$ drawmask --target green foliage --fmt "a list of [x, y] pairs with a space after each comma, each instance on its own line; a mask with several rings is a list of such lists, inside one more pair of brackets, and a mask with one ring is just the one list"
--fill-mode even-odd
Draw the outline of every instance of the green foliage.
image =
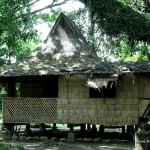
[[17, 145], [15, 150], [25, 150], [25, 148], [21, 145]]
[[98, 26], [96, 22], [96, 19], [91, 17], [89, 9], [86, 7], [83, 9], [79, 9], [78, 11], [74, 11], [68, 14], [68, 15], [76, 24], [86, 38], [89, 43], [93, 49], [93, 51], [97, 52], [98, 55], [101, 60], [108, 60], [112, 58], [108, 58], [108, 54], [109, 56], [111, 52], [111, 47], [109, 46], [113, 44], [107, 44], [110, 43], [109, 38]]
[[4, 143], [0, 143], [0, 150], [24, 150], [26, 149], [22, 146], [21, 145], [13, 146], [10, 144]]
[[58, 6], [65, 3], [67, 0], [60, 2], [56, 0], [57, 1], [49, 1], [49, 5], [45, 7], [35, 11], [32, 9], [36, 3], [37, 3], [41, 0], [0, 0], [0, 65], [7, 64], [11, 64], [12, 60], [12, 59], [19, 60], [23, 59], [31, 53], [35, 47], [36, 44], [40, 42], [39, 37], [36, 30], [35, 31], [34, 25], [38, 25], [41, 21], [51, 21], [55, 19], [58, 14], [59, 13], [51, 13], [51, 15], [40, 13], [45, 9], [50, 9], [56, 6]]
[[98, 22], [99, 20], [99, 25], [106, 33], [107, 34], [112, 36], [116, 36], [119, 34], [125, 34], [131, 38], [132, 39], [139, 41], [149, 41], [150, 37], [150, 19], [143, 13], [141, 13], [122, 3], [118, 1], [114, 0], [110, 0], [104, 1], [106, 0], [101, 0], [99, 1], [95, 1], [95, 2], [92, 7], [92, 8], [97, 16]]
[[39, 22], [46, 22], [50, 28], [51, 27], [52, 27], [53, 24], [56, 20], [60, 14], [61, 13], [61, 9], [53, 10], [52, 8], [51, 13], [43, 13], [39, 14]]
[[55, 22], [61, 11], [60, 9], [57, 9], [57, 11], [52, 10], [52, 13], [48, 14], [50, 13], [43, 13], [39, 15], [40, 19], [44, 21], [45, 22]]
[[149, 42], [150, 40], [150, 18], [144, 13], [138, 11], [124, 4], [125, 2], [124, 0], [120, 1], [114, 0], [110, 0], [104, 1], [106, 0], [102, 0], [98, 1], [93, 1], [88, 3], [89, 7], [94, 13], [95, 17], [97, 18], [97, 22], [100, 28], [104, 30], [107, 35], [114, 36], [119, 36], [123, 34], [125, 34], [131, 38], [132, 39], [138, 41], [142, 41]]
[[0, 65], [4, 64], [2, 63], [6, 63], [10, 64], [11, 62], [11, 57], [16, 57], [19, 53], [23, 53], [22, 50], [24, 44], [29, 43], [30, 40], [36, 38], [37, 34], [36, 30], [33, 27], [33, 25], [36, 19], [36, 15], [32, 14], [31, 11], [31, 7], [29, 6], [27, 7], [28, 3], [29, 5], [30, 0], [19, 0], [21, 1], [15, 0], [0, 0], [0, 45]]
[[100, 54], [100, 56], [103, 60], [107, 59], [108, 61], [108, 56], [112, 55], [112, 59], [114, 57], [121, 61], [132, 60], [150, 60], [150, 5], [150, 1], [146, 0], [112, 0], [104, 1], [106, 0], [93, 1], [89, 0], [85, 0], [81, 2], [84, 2], [89, 9], [90, 18], [92, 25], [90, 28], [94, 27], [93, 28], [93, 34], [89, 33], [89, 37], [92, 42], [94, 43], [94, 47], [96, 51]]
[[89, 30], [90, 25], [89, 14], [87, 7], [83, 8], [85, 9], [79, 9], [79, 10], [67, 13], [67, 14], [69, 17], [70, 18], [73, 20], [80, 30], [84, 35], [86, 38], [87, 40], [89, 36], [90, 36], [88, 32]]
[[2, 110], [2, 98], [8, 95], [7, 94], [5, 87], [1, 86], [0, 87], [0, 110]]

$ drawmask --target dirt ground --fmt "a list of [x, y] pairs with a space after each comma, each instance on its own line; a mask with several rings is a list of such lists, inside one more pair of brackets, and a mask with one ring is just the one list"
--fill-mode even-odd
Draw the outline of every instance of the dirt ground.
[[26, 150], [133, 150], [134, 148], [134, 143], [132, 142], [125, 142], [121, 141], [119, 142], [105, 141], [101, 142], [103, 143], [87, 142], [52, 142], [48, 141], [46, 142], [13, 142], [10, 144], [16, 145], [20, 145], [24, 146]]

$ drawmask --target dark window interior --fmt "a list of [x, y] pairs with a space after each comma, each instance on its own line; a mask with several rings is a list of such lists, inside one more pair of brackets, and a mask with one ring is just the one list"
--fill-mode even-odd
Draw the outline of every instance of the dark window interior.
[[50, 76], [46, 77], [38, 77], [34, 79], [26, 80], [21, 82], [21, 94], [20, 92], [21, 97], [46, 97], [57, 98], [58, 96], [58, 76]]
[[45, 83], [45, 97], [53, 97], [57, 98], [58, 96], [58, 77], [57, 76], [53, 76], [53, 79], [52, 77], [50, 81]]
[[89, 88], [89, 98], [115, 98], [116, 96], [116, 87], [114, 82], [113, 81], [109, 81], [107, 87], [103, 87], [99, 89]]

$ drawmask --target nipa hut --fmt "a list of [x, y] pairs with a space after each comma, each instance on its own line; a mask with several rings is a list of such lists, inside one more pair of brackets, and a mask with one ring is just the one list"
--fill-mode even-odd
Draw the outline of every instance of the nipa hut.
[[[86, 125], [84, 124], [103, 125], [138, 125], [141, 118], [147, 118], [149, 113], [150, 87], [150, 62], [146, 61], [140, 62], [128, 62], [124, 63], [110, 62], [101, 62], [92, 50], [80, 31], [77, 27], [68, 17], [61, 13], [54, 25], [47, 38], [42, 45], [38, 46], [31, 56], [20, 62], [17, 62], [9, 66], [5, 66], [1, 68], [0, 81], [7, 89], [7, 93], [8, 97], [3, 98], [3, 123], [7, 126], [11, 126], [15, 124], [46, 123], [54, 124], [58, 123], [69, 124], [79, 124]], [[16, 96], [16, 85], [19, 85], [19, 97]]]

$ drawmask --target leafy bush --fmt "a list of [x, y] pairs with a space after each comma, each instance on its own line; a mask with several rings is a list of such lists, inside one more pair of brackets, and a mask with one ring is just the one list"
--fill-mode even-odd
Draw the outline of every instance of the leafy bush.
[[4, 143], [0, 143], [0, 150], [25, 150], [25, 148], [24, 147], [19, 145], [15, 146], [13, 146], [10, 144]]
[[0, 110], [2, 110], [2, 98], [6, 96], [7, 95], [6, 90], [6, 88], [2, 86], [0, 86]]

